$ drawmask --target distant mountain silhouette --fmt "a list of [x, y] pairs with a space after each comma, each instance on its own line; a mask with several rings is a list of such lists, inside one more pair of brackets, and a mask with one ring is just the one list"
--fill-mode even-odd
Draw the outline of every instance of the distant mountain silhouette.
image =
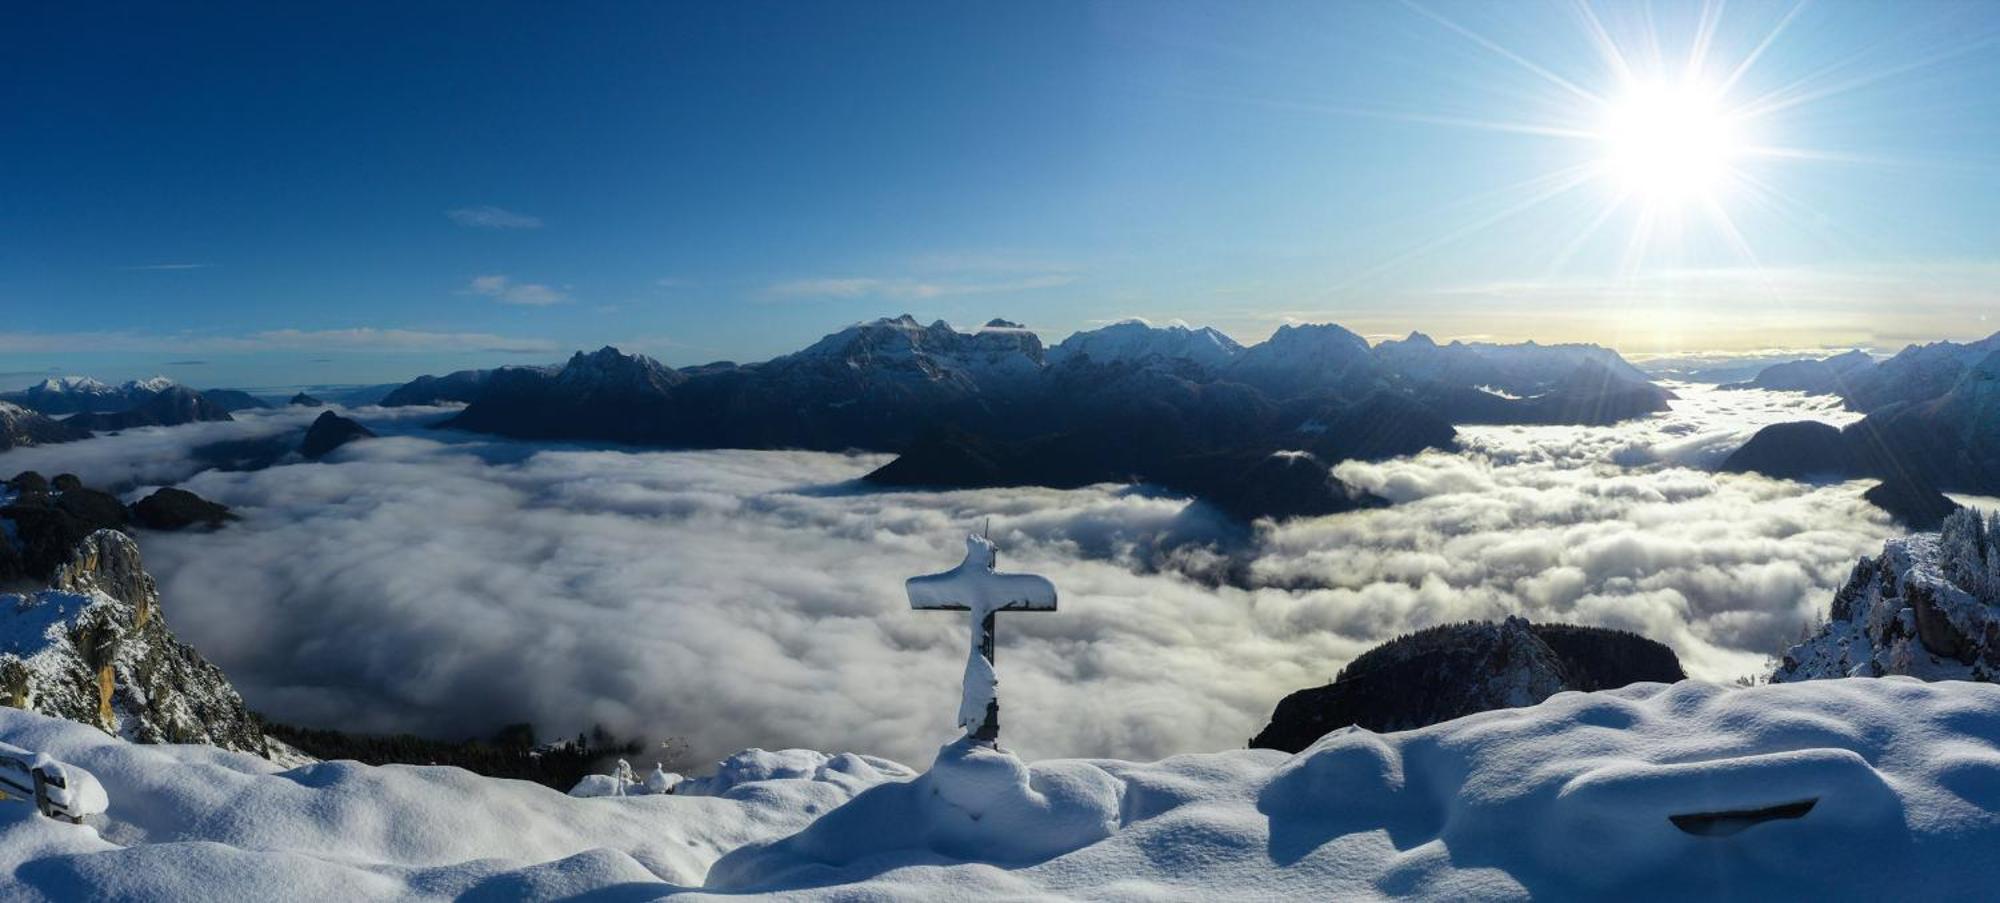
[[1374, 502], [1325, 477], [1327, 468], [1343, 459], [1383, 458], [1453, 445], [1452, 423], [1607, 423], [1664, 410], [1672, 396], [1607, 349], [1580, 345], [1439, 345], [1421, 336], [1372, 348], [1359, 335], [1330, 324], [1284, 326], [1266, 342], [1244, 348], [1215, 330], [1129, 321], [1074, 335], [1050, 350], [1019, 324], [995, 319], [970, 333], [904, 316], [851, 325], [798, 352], [755, 364], [719, 363], [679, 369], [610, 348], [575, 355], [560, 368], [507, 368], [420, 378], [389, 394], [384, 403], [413, 404], [466, 401], [468, 407], [443, 425], [522, 438], [599, 440], [658, 446], [892, 450], [904, 457], [868, 477], [874, 483], [903, 486], [1080, 485], [1143, 480], [1196, 495], [1239, 517], [1332, 511]]
[[1870, 410], [1864, 419], [1836, 432], [1825, 424], [1787, 423], [1763, 428], [1725, 462], [1724, 469], [1795, 478], [1810, 475], [1838, 478], [1875, 477], [1917, 487], [1983, 494], [2000, 493], [2000, 333], [1981, 342], [1964, 345], [1941, 343], [1911, 347], [1846, 385], [1848, 404]]

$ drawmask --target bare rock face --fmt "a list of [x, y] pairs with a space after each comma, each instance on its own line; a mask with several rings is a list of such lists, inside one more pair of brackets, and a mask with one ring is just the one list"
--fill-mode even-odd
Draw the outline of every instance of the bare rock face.
[[1993, 682], [2000, 673], [2000, 531], [2000, 517], [1986, 518], [1972, 509], [1962, 509], [1945, 518], [1939, 532], [1889, 540], [1880, 556], [1860, 559], [1831, 602], [1828, 621], [1787, 652], [1772, 677], [1774, 683], [1827, 678], [1903, 675], [1929, 680], [1955, 679]]
[[105, 529], [85, 537], [45, 590], [27, 594], [0, 594], [0, 703], [93, 725], [140, 743], [202, 743], [260, 755], [266, 754], [266, 740], [237, 693], [220, 670], [174, 636], [161, 615], [157, 587], [142, 565], [136, 542], [122, 532]]
[[1685, 678], [1677, 659], [1669, 648], [1631, 633], [1570, 625], [1534, 625], [1516, 616], [1499, 623], [1479, 622], [1445, 625], [1397, 638], [1360, 655], [1325, 686], [1298, 691], [1281, 700], [1265, 730], [1249, 742], [1252, 747], [1298, 752], [1330, 731], [1353, 724], [1378, 732], [1413, 729], [1483, 711], [1537, 704], [1559, 691], [1608, 689], [1642, 681], [1675, 682]]

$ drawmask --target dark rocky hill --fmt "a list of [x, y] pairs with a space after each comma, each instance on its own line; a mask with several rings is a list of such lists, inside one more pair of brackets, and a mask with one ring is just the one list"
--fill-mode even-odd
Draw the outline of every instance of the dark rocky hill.
[[1249, 742], [1252, 747], [1298, 752], [1329, 732], [1352, 724], [1378, 732], [1413, 729], [1483, 711], [1536, 704], [1559, 691], [1610, 689], [1641, 681], [1675, 682], [1685, 678], [1674, 652], [1663, 645], [1628, 632], [1570, 625], [1534, 625], [1516, 616], [1499, 623], [1475, 622], [1439, 626], [1397, 638], [1364, 653], [1342, 669], [1331, 684], [1294, 692], [1280, 701], [1268, 726]]
[[300, 443], [298, 450], [307, 459], [316, 460], [344, 445], [361, 439], [374, 438], [376, 434], [357, 422], [329, 411], [320, 414], [309, 427]]

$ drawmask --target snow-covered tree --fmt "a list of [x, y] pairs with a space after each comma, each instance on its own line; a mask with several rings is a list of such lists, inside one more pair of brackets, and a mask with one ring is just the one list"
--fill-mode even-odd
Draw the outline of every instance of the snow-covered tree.
[[1945, 579], [1984, 600], [2000, 600], [2000, 548], [1995, 548], [2000, 536], [2000, 512], [1991, 519], [1975, 509], [1963, 508], [1945, 518], [1940, 531], [1941, 565]]

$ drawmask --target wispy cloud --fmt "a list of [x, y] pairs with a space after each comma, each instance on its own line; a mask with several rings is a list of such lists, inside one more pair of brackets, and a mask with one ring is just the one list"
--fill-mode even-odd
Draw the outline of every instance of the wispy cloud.
[[445, 215], [459, 225], [472, 228], [503, 230], [539, 229], [545, 224], [539, 217], [490, 205], [482, 205], [448, 210]]
[[203, 360], [178, 360], [166, 362], [164, 366], [206, 366], [210, 362]]
[[176, 263], [165, 263], [121, 266], [116, 268], [121, 271], [176, 271], [195, 270], [209, 268], [211, 264], [201, 263], [174, 262]]
[[541, 339], [525, 339], [479, 332], [439, 332], [391, 328], [357, 327], [320, 330], [281, 329], [229, 335], [185, 333], [103, 332], [0, 332], [0, 353], [58, 353], [120, 351], [168, 353], [211, 353], [278, 351], [462, 352], [547, 353], [559, 350], [555, 344]]
[[571, 297], [564, 291], [541, 283], [517, 283], [505, 274], [475, 276], [465, 290], [470, 293], [493, 298], [500, 303], [525, 306], [546, 306], [568, 302]]

